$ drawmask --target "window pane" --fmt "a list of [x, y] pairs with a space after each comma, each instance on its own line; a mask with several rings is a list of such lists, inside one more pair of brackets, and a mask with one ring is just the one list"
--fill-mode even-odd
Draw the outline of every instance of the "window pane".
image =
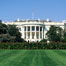
[[36, 32], [36, 38], [39, 39], [39, 32]]
[[26, 31], [26, 27], [24, 27], [24, 31]]
[[37, 31], [39, 31], [39, 27], [37, 25], [36, 30]]
[[30, 31], [30, 27], [28, 27], [28, 31]]
[[24, 38], [26, 39], [26, 31], [24, 34]]
[[35, 36], [35, 32], [32, 32], [32, 38], [33, 40]]
[[40, 31], [42, 31], [42, 27], [40, 27]]
[[28, 32], [28, 39], [30, 39], [30, 32]]
[[35, 26], [32, 26], [32, 31], [36, 30], [35, 29]]
[[40, 38], [42, 38], [42, 32], [40, 32]]

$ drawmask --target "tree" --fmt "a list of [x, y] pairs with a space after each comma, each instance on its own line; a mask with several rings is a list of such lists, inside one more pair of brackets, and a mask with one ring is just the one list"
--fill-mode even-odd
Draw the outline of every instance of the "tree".
[[49, 30], [46, 34], [48, 38], [49, 41], [56, 41], [54, 42], [58, 41], [61, 41], [63, 35], [63, 31], [62, 28], [54, 26], [51, 26]]
[[17, 29], [16, 25], [8, 25], [8, 32], [10, 36], [16, 37], [15, 40], [17, 42], [22, 42], [23, 40], [21, 37], [21, 32], [20, 34], [18, 27]]
[[16, 36], [17, 32], [19, 32], [18, 27], [17, 29], [16, 25], [8, 25], [8, 33], [12, 36]]
[[7, 25], [3, 24], [1, 19], [0, 22], [0, 42], [9, 41], [9, 38], [8, 29]]
[[7, 26], [4, 24], [0, 23], [0, 34], [6, 34], [7, 32]]
[[39, 42], [47, 42], [47, 39], [43, 39]]
[[1, 21], [0, 24], [0, 42], [4, 42], [11, 41], [12, 42], [17, 41], [15, 42], [20, 42], [24, 41], [21, 37], [21, 32], [20, 34], [19, 30], [16, 25], [9, 25], [3, 24]]
[[2, 23], [2, 20], [0, 20], [0, 23]]

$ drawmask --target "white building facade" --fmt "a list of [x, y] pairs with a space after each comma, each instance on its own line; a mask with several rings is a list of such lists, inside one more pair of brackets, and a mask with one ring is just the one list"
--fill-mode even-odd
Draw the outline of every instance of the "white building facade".
[[28, 41], [33, 42], [39, 41], [45, 38], [46, 39], [47, 38], [46, 34], [49, 29], [51, 25], [59, 26], [60, 27], [64, 30], [65, 28], [65, 22], [54, 22], [47, 20], [49, 21], [39, 20], [22, 20], [22, 21], [18, 19], [17, 21], [11, 22], [5, 22], [6, 25], [17, 25], [17, 28], [18, 26], [20, 33], [21, 31], [21, 36], [24, 40]]

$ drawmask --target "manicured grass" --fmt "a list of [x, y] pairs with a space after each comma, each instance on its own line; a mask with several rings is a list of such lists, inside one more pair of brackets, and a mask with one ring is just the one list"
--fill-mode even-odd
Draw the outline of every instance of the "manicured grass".
[[0, 50], [0, 66], [66, 66], [66, 50]]

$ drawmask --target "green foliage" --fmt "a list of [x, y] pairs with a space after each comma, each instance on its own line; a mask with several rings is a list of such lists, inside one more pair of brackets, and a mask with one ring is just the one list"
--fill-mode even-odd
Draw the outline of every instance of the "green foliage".
[[54, 26], [51, 26], [49, 30], [46, 34], [48, 38], [49, 41], [55, 41], [58, 42], [56, 41], [61, 41], [61, 40], [63, 36], [63, 32], [62, 28]]
[[9, 41], [9, 38], [8, 29], [7, 25], [6, 25], [1, 22], [0, 23], [0, 42], [4, 42]]
[[0, 23], [0, 42], [24, 42], [25, 40], [21, 38], [21, 32], [20, 34], [18, 27], [17, 29], [16, 25], [8, 25], [8, 26], [2, 23]]
[[19, 30], [16, 26], [17, 25], [8, 25], [8, 32], [10, 35], [11, 36], [17, 36], [19, 34], [21, 37], [21, 33], [20, 35]]
[[47, 44], [46, 42], [42, 42], [38, 43], [39, 42], [33, 43], [35, 42], [29, 43], [25, 42], [21, 43], [23, 42], [19, 43], [21, 42], [8, 42], [4, 43], [0, 43], [0, 49], [66, 49], [66, 43], [64, 43], [52, 42]]
[[7, 26], [4, 24], [0, 23], [0, 34], [6, 34], [7, 32]]
[[0, 42], [5, 42], [9, 41], [10, 36], [8, 35], [10, 34], [0, 34]]
[[20, 34], [18, 27], [17, 29], [16, 25], [8, 25], [8, 32], [10, 36], [14, 36], [15, 38], [15, 42], [24, 42], [25, 40], [21, 38], [21, 32]]
[[39, 42], [47, 42], [47, 39], [43, 39]]

